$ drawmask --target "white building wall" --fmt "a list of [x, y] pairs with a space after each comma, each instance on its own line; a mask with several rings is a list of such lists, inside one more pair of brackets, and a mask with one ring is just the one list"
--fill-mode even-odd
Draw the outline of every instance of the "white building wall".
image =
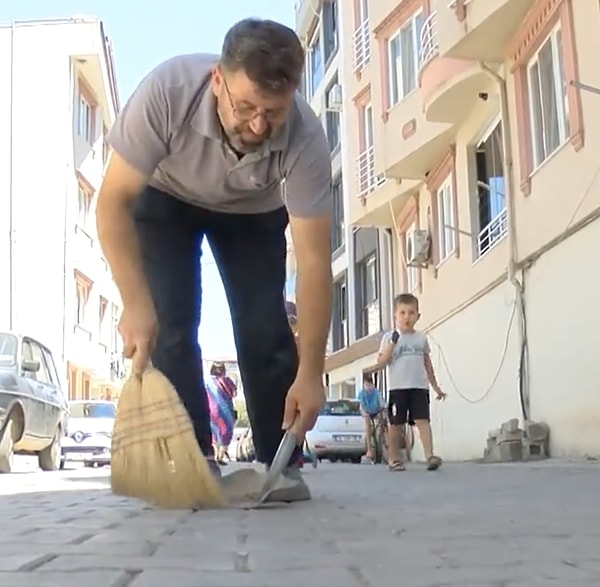
[[[115, 115], [109, 93], [108, 71], [104, 56], [99, 21], [88, 22], [33, 22], [0, 28], [0, 141], [0, 232], [5, 236], [0, 243], [0, 329], [10, 328], [37, 338], [52, 349], [58, 360], [80, 362], [83, 356], [87, 367], [110, 375], [110, 358], [100, 352], [97, 338], [85, 341], [75, 338], [74, 321], [76, 303], [74, 269], [78, 268], [95, 280], [95, 303], [90, 299], [91, 307], [98, 308], [98, 296], [102, 295], [111, 302], [118, 303], [118, 295], [104, 264], [97, 243], [90, 247], [90, 239], [81, 239], [75, 231], [78, 203], [77, 168], [95, 189], [99, 187], [103, 173], [101, 119], [110, 127]], [[97, 129], [100, 129], [92, 150], [75, 134], [77, 67], [86, 67], [96, 92], [98, 86], [108, 93], [100, 96]], [[13, 310], [10, 316], [11, 281], [8, 231], [11, 219], [9, 207], [11, 199], [13, 232]], [[85, 56], [88, 63], [83, 65], [73, 56]]]

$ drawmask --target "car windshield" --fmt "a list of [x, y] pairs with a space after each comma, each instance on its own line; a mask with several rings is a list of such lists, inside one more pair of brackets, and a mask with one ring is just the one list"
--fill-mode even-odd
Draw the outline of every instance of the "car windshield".
[[75, 418], [115, 418], [116, 408], [114, 404], [108, 403], [84, 403], [78, 402], [69, 404], [70, 417]]
[[353, 416], [355, 415], [360, 416], [360, 407], [359, 402], [350, 400], [334, 400], [332, 401], [327, 401], [321, 411], [319, 415], [332, 416]]
[[0, 333], [0, 367], [5, 366], [11, 366], [16, 364], [18, 343], [17, 339], [14, 335], [6, 333]]

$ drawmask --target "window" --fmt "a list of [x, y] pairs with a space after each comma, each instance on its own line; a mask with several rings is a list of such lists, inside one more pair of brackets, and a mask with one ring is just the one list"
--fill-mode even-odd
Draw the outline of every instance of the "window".
[[353, 47], [353, 68], [355, 73], [362, 71], [370, 61], [371, 51], [370, 30], [369, 23], [368, 0], [359, 0], [357, 5], [355, 2], [355, 21], [357, 25], [352, 37]]
[[17, 361], [18, 339], [13, 335], [6, 333], [0, 333], [0, 366], [13, 366]]
[[373, 113], [372, 106], [373, 105], [369, 104], [364, 107], [362, 112], [363, 118], [362, 123], [364, 139], [364, 146], [365, 150], [373, 146], [374, 142], [373, 117]]
[[99, 300], [98, 341], [104, 348], [104, 352], [106, 352], [108, 348], [108, 344], [110, 341], [110, 323], [107, 314], [108, 300], [100, 295]]
[[93, 100], [86, 90], [82, 86], [80, 81], [80, 86], [77, 105], [77, 135], [84, 139], [91, 145], [94, 143], [95, 137], [95, 116], [96, 112]]
[[358, 268], [360, 302], [359, 321], [357, 334], [359, 338], [377, 333], [380, 329], [381, 324], [380, 315], [378, 271], [377, 254], [375, 252], [359, 263]]
[[31, 340], [23, 341], [23, 352], [25, 357], [25, 348], [27, 345], [27, 358], [39, 362], [39, 369], [35, 374], [31, 374], [34, 379], [40, 383], [48, 385], [52, 385], [52, 379], [44, 358], [42, 349], [38, 344]]
[[542, 45], [537, 54], [529, 63], [527, 76], [529, 92], [529, 100], [534, 168], [538, 166], [566, 141], [569, 136], [567, 90], [563, 66], [564, 62], [563, 58], [561, 29], [557, 28]]
[[417, 75], [419, 67], [420, 41], [420, 35], [424, 20], [423, 13], [419, 12], [406, 23], [395, 36], [388, 40], [388, 65], [389, 71], [388, 88], [389, 104], [390, 108], [403, 99], [417, 87]]
[[[328, 104], [326, 104], [325, 113], [325, 125], [328, 142], [331, 153], [335, 152], [340, 146], [340, 119], [341, 117], [340, 112], [329, 109]], [[333, 78], [332, 82], [325, 92], [325, 98], [327, 101], [331, 90], [334, 86], [338, 85], [338, 77], [337, 75]]]
[[108, 133], [108, 129], [104, 125], [103, 128], [103, 164], [106, 164], [108, 157], [110, 149], [107, 138]]
[[348, 346], [349, 340], [348, 341], [347, 296], [346, 274], [334, 283], [333, 295], [334, 293], [333, 306], [332, 331], [332, 349], [334, 352]]
[[92, 402], [88, 403], [84, 402], [69, 402], [69, 406], [70, 416], [73, 418], [99, 418], [114, 419], [116, 415], [116, 407], [113, 403], [105, 402]]
[[85, 229], [87, 227], [90, 215], [92, 204], [93, 196], [86, 188], [79, 184], [78, 191], [78, 202], [77, 223], [80, 227]]
[[[344, 417], [351, 416], [359, 416], [361, 415], [359, 402], [355, 401], [349, 401], [346, 399], [340, 399], [338, 400], [331, 400], [327, 401], [321, 410], [319, 415], [328, 416], [340, 416]], [[342, 386], [342, 393], [346, 392], [346, 394], [342, 395], [343, 398], [351, 398], [355, 397], [355, 393], [350, 396], [347, 392], [353, 389], [349, 387], [345, 389]], [[345, 382], [341, 384], [343, 386]]]
[[309, 78], [308, 82], [309, 92], [309, 98], [312, 98], [322, 79], [324, 74], [324, 69], [323, 56], [321, 46], [321, 41], [318, 29], [308, 49], [308, 64]]
[[336, 52], [338, 47], [338, 33], [339, 35], [337, 20], [337, 0], [332, 0], [323, 4], [322, 16], [323, 22], [324, 59], [327, 64]]
[[75, 325], [85, 329], [87, 314], [87, 309], [92, 283], [77, 271], [75, 275], [76, 296], [75, 319]]
[[452, 175], [437, 191], [437, 216], [438, 248], [438, 262], [442, 262], [450, 256], [455, 250], [456, 245], [455, 224], [455, 217]]
[[406, 293], [414, 293], [419, 286], [419, 267], [408, 266], [408, 260], [406, 257], [406, 253], [410, 247], [409, 242], [408, 242], [412, 232], [416, 229], [416, 222], [414, 222], [404, 234], [404, 243], [405, 265], [405, 283]]
[[344, 213], [343, 190], [342, 176], [340, 173], [334, 180], [332, 188], [333, 212], [331, 235], [331, 245], [332, 253], [343, 247], [345, 243], [345, 218]]
[[121, 347], [121, 343], [118, 331], [118, 327], [120, 316], [120, 309], [115, 304], [111, 304], [111, 339], [110, 343], [111, 347], [111, 353], [118, 353]]
[[498, 122], [486, 138], [477, 145], [475, 153], [477, 208], [476, 212], [478, 230], [475, 251], [476, 259], [488, 251], [507, 234], [507, 228], [504, 165], [502, 143], [503, 139], [503, 130], [502, 123]]

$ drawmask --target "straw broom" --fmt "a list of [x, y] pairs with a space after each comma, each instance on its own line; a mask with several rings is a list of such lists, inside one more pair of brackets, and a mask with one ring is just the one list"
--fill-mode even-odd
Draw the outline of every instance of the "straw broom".
[[190, 418], [175, 389], [166, 377], [155, 368], [148, 368], [141, 377], [133, 375], [125, 382], [118, 405], [113, 431], [111, 453], [111, 485], [113, 493], [130, 497], [140, 498], [162, 508], [174, 508], [223, 507], [225, 503], [219, 484], [210, 471], [207, 460], [199, 448]]

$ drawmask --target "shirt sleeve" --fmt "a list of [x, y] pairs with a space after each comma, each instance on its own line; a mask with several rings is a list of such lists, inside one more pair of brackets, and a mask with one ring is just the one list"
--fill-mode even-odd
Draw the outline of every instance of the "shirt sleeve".
[[382, 337], [379, 349], [380, 354], [389, 343], [390, 342], [392, 333], [384, 333], [383, 337]]
[[306, 218], [317, 217], [331, 214], [332, 208], [332, 174], [330, 153], [328, 144], [323, 128], [319, 125], [314, 130], [286, 176], [284, 184], [286, 206], [290, 216]]
[[431, 352], [431, 348], [429, 342], [429, 341], [426, 335], [422, 335], [424, 336], [424, 344], [423, 346], [425, 355], [426, 354], [430, 354]]
[[152, 174], [160, 162], [168, 155], [169, 131], [168, 113], [169, 109], [167, 95], [160, 66], [145, 77], [142, 81], [119, 114], [108, 135], [107, 142], [125, 161], [142, 173], [148, 176]]

